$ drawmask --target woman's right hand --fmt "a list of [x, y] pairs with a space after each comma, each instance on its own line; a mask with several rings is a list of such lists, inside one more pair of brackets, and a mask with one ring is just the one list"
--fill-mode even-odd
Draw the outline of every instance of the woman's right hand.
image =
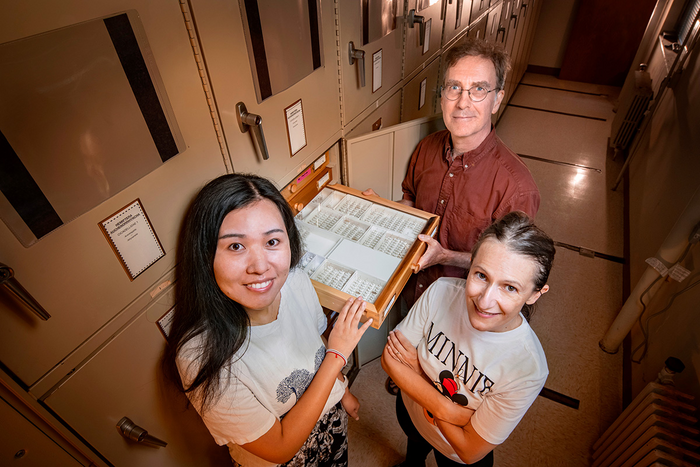
[[366, 302], [360, 297], [356, 298], [350, 297], [346, 302], [341, 311], [328, 338], [328, 344], [327, 348], [337, 350], [347, 357], [351, 354], [362, 336], [372, 323], [373, 319], [368, 319], [360, 328], [358, 326], [366, 306]]
[[407, 338], [398, 330], [394, 330], [389, 333], [386, 349], [391, 356], [396, 360], [407, 366], [419, 375], [423, 375], [423, 372], [419, 362], [417, 350]]

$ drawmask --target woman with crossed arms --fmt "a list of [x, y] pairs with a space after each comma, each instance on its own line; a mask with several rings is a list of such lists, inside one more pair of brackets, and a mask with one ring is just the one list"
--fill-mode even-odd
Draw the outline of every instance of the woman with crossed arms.
[[426, 456], [434, 449], [438, 466], [470, 465], [493, 466], [493, 449], [504, 441], [518, 424], [543, 387], [548, 374], [546, 359], [539, 341], [528, 323], [532, 306], [549, 288], [547, 281], [555, 253], [553, 241], [521, 212], [511, 212], [483, 231], [472, 253], [472, 263], [466, 279], [442, 278], [432, 284], [411, 309], [407, 316], [390, 335], [382, 356], [382, 366], [400, 389], [397, 401], [397, 418], [408, 439], [406, 460], [400, 466], [424, 466]]

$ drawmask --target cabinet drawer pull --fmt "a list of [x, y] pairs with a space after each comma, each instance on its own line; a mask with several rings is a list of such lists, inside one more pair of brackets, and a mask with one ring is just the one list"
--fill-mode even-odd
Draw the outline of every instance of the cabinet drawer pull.
[[13, 295], [24, 304], [41, 319], [45, 321], [49, 319], [51, 316], [14, 277], [14, 272], [12, 268], [0, 262], [0, 286], [4, 287]]
[[140, 443], [158, 447], [166, 447], [167, 443], [151, 435], [149, 435], [147, 431], [137, 425], [127, 417], [124, 417], [117, 423], [117, 427], [123, 437]]

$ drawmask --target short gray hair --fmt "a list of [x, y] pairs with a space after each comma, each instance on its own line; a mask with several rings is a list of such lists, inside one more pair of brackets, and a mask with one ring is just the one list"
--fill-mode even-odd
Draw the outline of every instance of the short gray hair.
[[467, 56], [479, 56], [490, 60], [493, 64], [496, 72], [497, 80], [496, 87], [500, 90], [504, 89], [506, 77], [511, 68], [510, 58], [506, 51], [499, 45], [479, 39], [468, 38], [463, 42], [448, 51], [445, 57], [445, 64], [443, 76], [447, 76], [447, 70], [453, 66], [461, 59]]

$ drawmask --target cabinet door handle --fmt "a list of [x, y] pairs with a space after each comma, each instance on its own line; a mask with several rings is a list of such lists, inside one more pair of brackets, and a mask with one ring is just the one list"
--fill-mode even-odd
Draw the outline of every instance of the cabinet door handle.
[[10, 292], [14, 296], [24, 304], [41, 319], [45, 321], [49, 319], [51, 316], [32, 296], [17, 280], [14, 276], [14, 272], [12, 268], [0, 262], [0, 285]]
[[424, 45], [425, 33], [426, 30], [424, 17], [416, 14], [416, 9], [411, 9], [409, 13], [409, 17], [408, 22], [410, 28], [414, 28], [414, 24], [418, 23], [420, 26], [419, 31], [420, 37], [419, 42], [421, 47]]
[[501, 42], [503, 42], [503, 41], [505, 38], [506, 29], [503, 27], [499, 27], [496, 34], [496, 42], [498, 42], [498, 35], [502, 33], [503, 33], [503, 38]]
[[364, 88], [366, 84], [365, 79], [365, 52], [362, 50], [354, 48], [354, 43], [350, 40], [348, 49], [349, 51], [349, 64], [354, 65], [356, 59], [358, 63], [360, 82], [360, 86]]
[[236, 113], [239, 126], [242, 133], [252, 130], [253, 138], [254, 139], [259, 152], [263, 160], [269, 160], [269, 154], [264, 136], [262, 125], [262, 117], [259, 115], [248, 113], [245, 105], [242, 101], [236, 104], [237, 115]]
[[127, 417], [123, 417], [117, 424], [117, 427], [120, 433], [123, 437], [140, 443], [158, 447], [166, 447], [167, 443], [151, 435], [149, 435], [147, 431], [137, 425]]

